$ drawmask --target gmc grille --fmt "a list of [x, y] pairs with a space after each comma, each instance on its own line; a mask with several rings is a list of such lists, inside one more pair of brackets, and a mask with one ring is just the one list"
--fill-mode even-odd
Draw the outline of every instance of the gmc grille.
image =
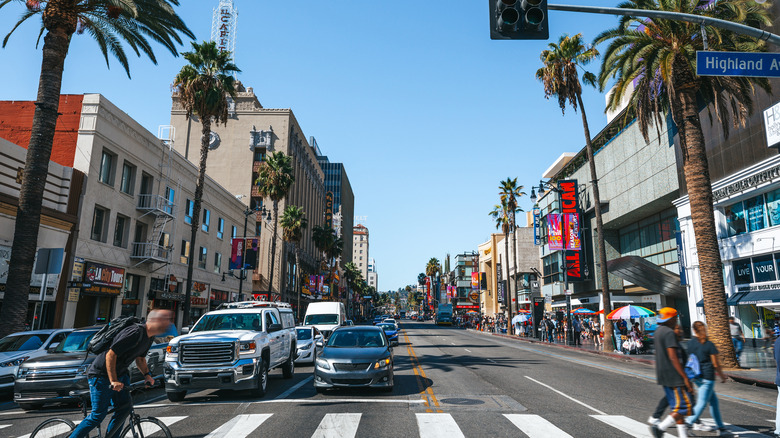
[[201, 344], [192, 343], [192, 344], [183, 343], [181, 347], [181, 362], [185, 364], [225, 364], [233, 362], [235, 354], [235, 343], [220, 342], [219, 343]]

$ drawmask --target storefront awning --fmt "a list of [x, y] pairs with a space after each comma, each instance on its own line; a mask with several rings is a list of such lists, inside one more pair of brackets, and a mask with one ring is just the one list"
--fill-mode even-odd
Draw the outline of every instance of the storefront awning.
[[[562, 302], [556, 302], [551, 305], [552, 308], [555, 308], [566, 307], [566, 302], [564, 301], [560, 301]], [[582, 304], [579, 299], [575, 298], [571, 298], [571, 305], [572, 307], [576, 306], [580, 306]]]
[[[727, 298], [727, 305], [729, 306], [762, 304], [767, 303], [780, 303], [780, 289], [775, 290], [744, 292], [740, 292], [733, 294]], [[703, 299], [697, 303], [697, 307], [703, 307]]]
[[662, 267], [656, 265], [638, 256], [626, 256], [610, 261], [607, 264], [609, 272], [653, 292], [663, 295], [683, 298], [687, 296], [686, 287], [680, 284], [680, 276]]

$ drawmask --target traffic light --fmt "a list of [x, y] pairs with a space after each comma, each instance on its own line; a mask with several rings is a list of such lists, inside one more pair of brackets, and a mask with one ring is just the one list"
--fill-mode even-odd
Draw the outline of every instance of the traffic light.
[[507, 39], [514, 40], [537, 39], [545, 40], [549, 38], [549, 33], [547, 13], [547, 0], [488, 0], [490, 7], [490, 33], [491, 39]]

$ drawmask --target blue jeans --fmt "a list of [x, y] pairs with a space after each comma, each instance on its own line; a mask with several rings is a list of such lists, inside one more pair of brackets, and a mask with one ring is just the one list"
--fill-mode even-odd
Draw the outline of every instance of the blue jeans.
[[[114, 406], [115, 410], [104, 436], [110, 438], [119, 434], [124, 423], [130, 412], [131, 402], [128, 391], [124, 390], [120, 392], [114, 391], [110, 386], [110, 380], [106, 377], [90, 377], [89, 382], [92, 410], [90, 414], [76, 427], [69, 438], [79, 438], [86, 437], [90, 431], [99, 426], [107, 415], [110, 406]], [[130, 383], [129, 375], [120, 376], [118, 380], [128, 387]]]
[[693, 381], [698, 388], [696, 404], [693, 409], [693, 415], [687, 417], [685, 421], [690, 425], [697, 422], [708, 402], [710, 406], [710, 414], [716, 424], [717, 428], [721, 429], [726, 428], [722, 421], [719, 409], [719, 404], [714, 390], [715, 382], [714, 380], [706, 380], [698, 378]]
[[738, 361], [739, 361], [741, 353], [743, 350], [743, 345], [744, 343], [742, 339], [737, 337], [732, 337], [732, 339], [736, 355], [737, 362]]

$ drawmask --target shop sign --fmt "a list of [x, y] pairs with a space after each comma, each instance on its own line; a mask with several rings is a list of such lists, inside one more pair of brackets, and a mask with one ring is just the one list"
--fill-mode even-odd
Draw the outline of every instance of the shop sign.
[[778, 103], [764, 111], [765, 130], [767, 141], [767, 146], [772, 147], [777, 146], [780, 142], [780, 103]]
[[775, 166], [730, 184], [722, 188], [713, 191], [713, 200], [716, 202], [733, 194], [738, 193], [761, 184], [772, 181], [779, 177], [780, 177], [780, 165], [775, 165]]
[[83, 294], [96, 295], [117, 296], [121, 294], [121, 289], [116, 287], [112, 287], [96, 285], [94, 285], [91, 287], [82, 289]]
[[253, 296], [254, 300], [261, 301], [268, 301], [268, 294], [253, 294]]
[[183, 294], [172, 292], [163, 292], [156, 295], [156, 299], [161, 300], [166, 300], [183, 302], [185, 298], [185, 295]]
[[473, 291], [469, 294], [469, 298], [472, 302], [477, 303], [479, 302], [479, 292], [477, 291]]
[[79, 300], [80, 293], [81, 289], [77, 287], [72, 287], [67, 289], [68, 293], [68, 296], [67, 301], [70, 302], [78, 302]]
[[333, 193], [330, 191], [328, 191], [325, 196], [325, 225], [328, 229], [332, 227], [333, 210]]
[[82, 281], [83, 277], [85, 265], [85, 261], [83, 258], [75, 257], [74, 259], [71, 277], [74, 281]]
[[124, 285], [125, 269], [121, 268], [94, 263], [88, 263], [86, 271], [86, 280], [97, 286], [105, 286], [111, 288], [120, 288]]
[[140, 300], [138, 299], [123, 299], [122, 301], [122, 305], [138, 305], [140, 304]]
[[769, 256], [753, 257], [753, 265], [754, 283], [760, 283], [777, 280], [774, 264], [773, 255], [767, 255]]
[[66, 284], [70, 288], [89, 288], [93, 286], [91, 285], [93, 284], [84, 282], [78, 281], [71, 281]]
[[477, 310], [479, 310], [479, 305], [461, 304], [457, 304], [455, 308], [458, 309]]
[[207, 305], [207, 298], [203, 297], [191, 297], [191, 306], [198, 307], [206, 307]]

